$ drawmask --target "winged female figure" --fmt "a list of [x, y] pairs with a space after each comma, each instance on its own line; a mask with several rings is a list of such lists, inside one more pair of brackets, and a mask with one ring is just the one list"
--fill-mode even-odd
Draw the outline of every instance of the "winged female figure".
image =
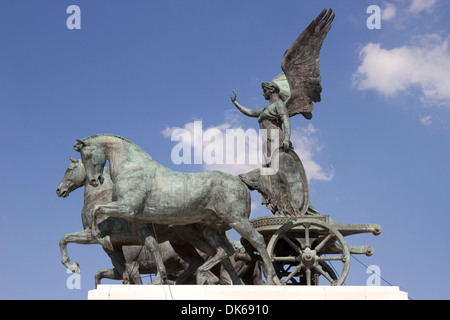
[[283, 72], [270, 82], [262, 83], [263, 97], [270, 102], [267, 107], [257, 110], [246, 108], [237, 102], [235, 91], [231, 97], [231, 101], [244, 115], [257, 118], [261, 129], [266, 132], [267, 138], [263, 138], [263, 147], [266, 167], [277, 165], [276, 174], [266, 175], [259, 169], [240, 175], [241, 180], [252, 190], [258, 190], [263, 196], [263, 203], [275, 214], [297, 216], [305, 214], [318, 214], [309, 202], [308, 182], [300, 159], [294, 151], [290, 140], [291, 132], [290, 117], [301, 113], [308, 120], [312, 119], [313, 102], [320, 102], [322, 89], [319, 65], [319, 56], [322, 44], [331, 27], [335, 16], [331, 9], [324, 9], [299, 36], [285, 53], [283, 57], [281, 67]]

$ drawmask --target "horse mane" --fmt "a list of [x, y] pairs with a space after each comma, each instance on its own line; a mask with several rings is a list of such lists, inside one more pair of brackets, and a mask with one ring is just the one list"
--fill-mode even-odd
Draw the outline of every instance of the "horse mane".
[[140, 148], [140, 147], [131, 141], [118, 135], [113, 134], [109, 134], [103, 133], [105, 134], [98, 134], [83, 138], [81, 141], [86, 142], [88, 141], [85, 141], [91, 139], [96, 138], [102, 136], [107, 136], [117, 138], [125, 141], [135, 146]]
[[102, 133], [104, 134], [98, 134], [83, 138], [81, 141], [86, 142], [88, 142], [88, 140], [103, 136], [114, 137], [112, 138], [117, 138], [126, 142], [127, 142], [141, 150], [148, 156], [151, 158], [151, 156], [144, 150], [139, 146], [133, 142], [129, 140], [118, 135], [112, 134]]

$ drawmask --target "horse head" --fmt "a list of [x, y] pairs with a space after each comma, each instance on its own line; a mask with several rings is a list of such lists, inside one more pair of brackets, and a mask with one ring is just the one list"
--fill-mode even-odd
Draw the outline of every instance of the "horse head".
[[78, 139], [73, 148], [81, 154], [81, 159], [84, 166], [87, 178], [90, 185], [96, 187], [100, 184], [103, 184], [104, 180], [103, 173], [106, 162], [106, 156], [104, 152], [94, 144], [88, 143]]
[[57, 188], [56, 192], [58, 197], [62, 197], [64, 198], [68, 196], [73, 191], [85, 185], [86, 175], [84, 167], [81, 159], [77, 159], [70, 157], [70, 163], [62, 179]]

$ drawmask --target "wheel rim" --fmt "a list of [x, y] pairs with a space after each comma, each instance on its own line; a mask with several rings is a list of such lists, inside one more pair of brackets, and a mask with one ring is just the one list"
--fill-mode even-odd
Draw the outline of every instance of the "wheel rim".
[[[282, 284], [286, 284], [290, 283], [297, 284], [296, 278], [303, 276], [307, 285], [312, 285], [314, 276], [323, 276], [330, 284], [334, 286], [343, 284], [349, 272], [350, 260], [350, 255], [347, 243], [341, 233], [334, 227], [324, 222], [314, 219], [300, 218], [296, 220], [286, 223], [273, 234], [268, 244], [267, 249]], [[341, 261], [343, 265], [342, 270], [338, 279], [327, 263], [330, 261]], [[327, 250], [330, 246], [341, 249], [340, 253], [327, 255]], [[287, 246], [292, 250], [280, 250], [280, 246]]]

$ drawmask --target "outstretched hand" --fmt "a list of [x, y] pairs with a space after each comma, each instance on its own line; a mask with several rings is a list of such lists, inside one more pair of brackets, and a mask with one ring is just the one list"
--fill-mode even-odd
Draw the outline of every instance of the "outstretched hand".
[[233, 91], [233, 95], [230, 95], [231, 101], [234, 103], [236, 100], [236, 94], [234, 90]]

